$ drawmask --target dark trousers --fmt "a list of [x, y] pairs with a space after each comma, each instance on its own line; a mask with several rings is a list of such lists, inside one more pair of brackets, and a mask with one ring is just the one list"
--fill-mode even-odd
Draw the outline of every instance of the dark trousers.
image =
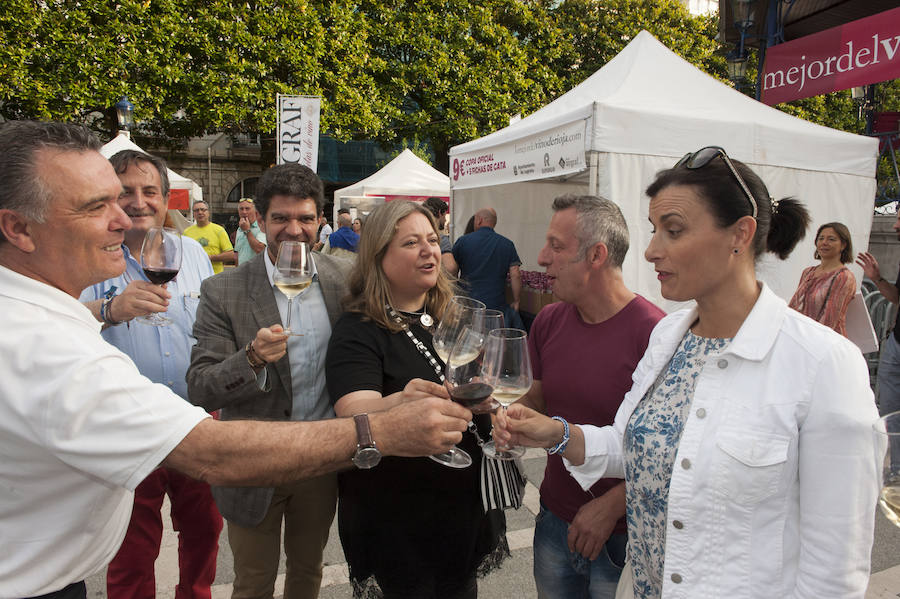
[[86, 599], [86, 587], [84, 581], [79, 581], [81, 582], [73, 583], [62, 589], [54, 592], [37, 597], [31, 598], [32, 599]]

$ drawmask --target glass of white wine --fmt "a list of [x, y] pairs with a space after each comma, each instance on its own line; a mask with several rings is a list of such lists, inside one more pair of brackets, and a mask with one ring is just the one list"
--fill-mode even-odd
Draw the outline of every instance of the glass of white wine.
[[895, 525], [900, 526], [900, 411], [888, 414], [877, 420], [873, 426], [875, 431], [875, 457], [877, 469], [881, 474], [879, 481], [881, 488], [879, 496], [879, 504], [886, 517]]
[[[533, 382], [533, 377], [527, 344], [527, 333], [521, 329], [500, 328], [489, 332], [485, 344], [480, 378], [493, 389], [492, 398], [505, 409], [529, 391]], [[499, 459], [512, 460], [524, 455], [525, 449], [521, 447], [497, 447], [492, 440], [482, 448], [485, 455]]]
[[274, 266], [273, 281], [276, 287], [287, 297], [288, 301], [284, 331], [285, 335], [302, 335], [302, 333], [291, 331], [292, 300], [311, 285], [312, 280], [311, 265], [309, 247], [306, 243], [294, 241], [283, 241], [280, 245], [277, 258]]
[[454, 296], [448, 305], [432, 338], [432, 345], [438, 357], [446, 364], [450, 353], [463, 330], [467, 327], [476, 327], [476, 320], [485, 309], [485, 304], [477, 300], [462, 296]]

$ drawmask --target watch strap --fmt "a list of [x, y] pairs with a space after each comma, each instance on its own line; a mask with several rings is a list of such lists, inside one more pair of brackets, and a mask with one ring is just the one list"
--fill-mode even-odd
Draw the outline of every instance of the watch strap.
[[358, 447], [374, 447], [375, 444], [372, 436], [370, 422], [367, 413], [353, 415], [357, 433]]

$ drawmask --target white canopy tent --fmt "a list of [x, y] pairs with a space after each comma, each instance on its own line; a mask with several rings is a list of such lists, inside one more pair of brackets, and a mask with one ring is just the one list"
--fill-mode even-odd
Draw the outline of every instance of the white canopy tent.
[[[183, 208], [189, 210], [195, 201], [199, 201], [203, 199], [202, 188], [195, 182], [177, 173], [171, 169], [167, 168], [167, 172], [171, 190], [187, 190], [189, 197], [189, 203]], [[100, 151], [103, 156], [108, 158], [122, 150], [132, 150], [147, 153], [124, 134], [119, 134], [109, 142], [102, 147]], [[173, 203], [174, 197], [170, 198], [170, 207], [177, 204]]]
[[405, 149], [397, 157], [371, 176], [345, 188], [335, 191], [334, 196], [334, 219], [337, 219], [337, 211], [342, 205], [342, 198], [378, 197], [389, 201], [393, 199], [406, 199], [421, 201], [429, 197], [439, 197], [448, 199], [450, 195], [450, 185], [448, 177], [419, 158], [410, 149]]
[[[747, 163], [761, 176], [774, 198], [794, 196], [804, 201], [812, 213], [814, 229], [785, 263], [769, 257], [760, 262], [759, 274], [781, 297], [789, 298], [796, 288], [803, 267], [814, 263], [813, 233], [820, 224], [840, 220], [852, 230], [854, 249], [867, 248], [872, 217], [878, 140], [833, 130], [801, 120], [759, 103], [702, 72], [670, 51], [644, 30], [621, 53], [577, 87], [507, 128], [450, 149], [451, 181], [455, 231], [460, 231], [470, 215], [483, 206], [493, 206], [499, 214], [498, 231], [515, 241], [525, 269], [537, 269], [536, 262], [552, 212], [551, 199], [564, 193], [593, 194], [610, 198], [621, 207], [631, 232], [631, 248], [622, 267], [627, 286], [667, 309], [673, 308], [661, 299], [654, 271], [642, 256], [650, 237], [646, 188], [659, 170], [670, 167], [686, 153], [710, 145], [720, 145], [733, 157]], [[861, 281], [862, 271], [854, 265], [854, 273]]]

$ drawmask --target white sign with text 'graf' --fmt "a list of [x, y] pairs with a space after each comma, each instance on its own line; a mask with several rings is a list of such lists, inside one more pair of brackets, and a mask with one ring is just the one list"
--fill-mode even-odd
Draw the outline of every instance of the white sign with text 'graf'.
[[320, 98], [313, 96], [291, 96], [278, 94], [277, 99], [278, 120], [277, 135], [277, 164], [292, 163], [297, 163], [308, 167], [315, 172], [317, 168], [320, 113]]
[[450, 156], [450, 175], [452, 188], [459, 189], [556, 177], [576, 173], [585, 170], [585, 142], [586, 120], [579, 120], [572, 123], [497, 146], [487, 151], [482, 150]]

